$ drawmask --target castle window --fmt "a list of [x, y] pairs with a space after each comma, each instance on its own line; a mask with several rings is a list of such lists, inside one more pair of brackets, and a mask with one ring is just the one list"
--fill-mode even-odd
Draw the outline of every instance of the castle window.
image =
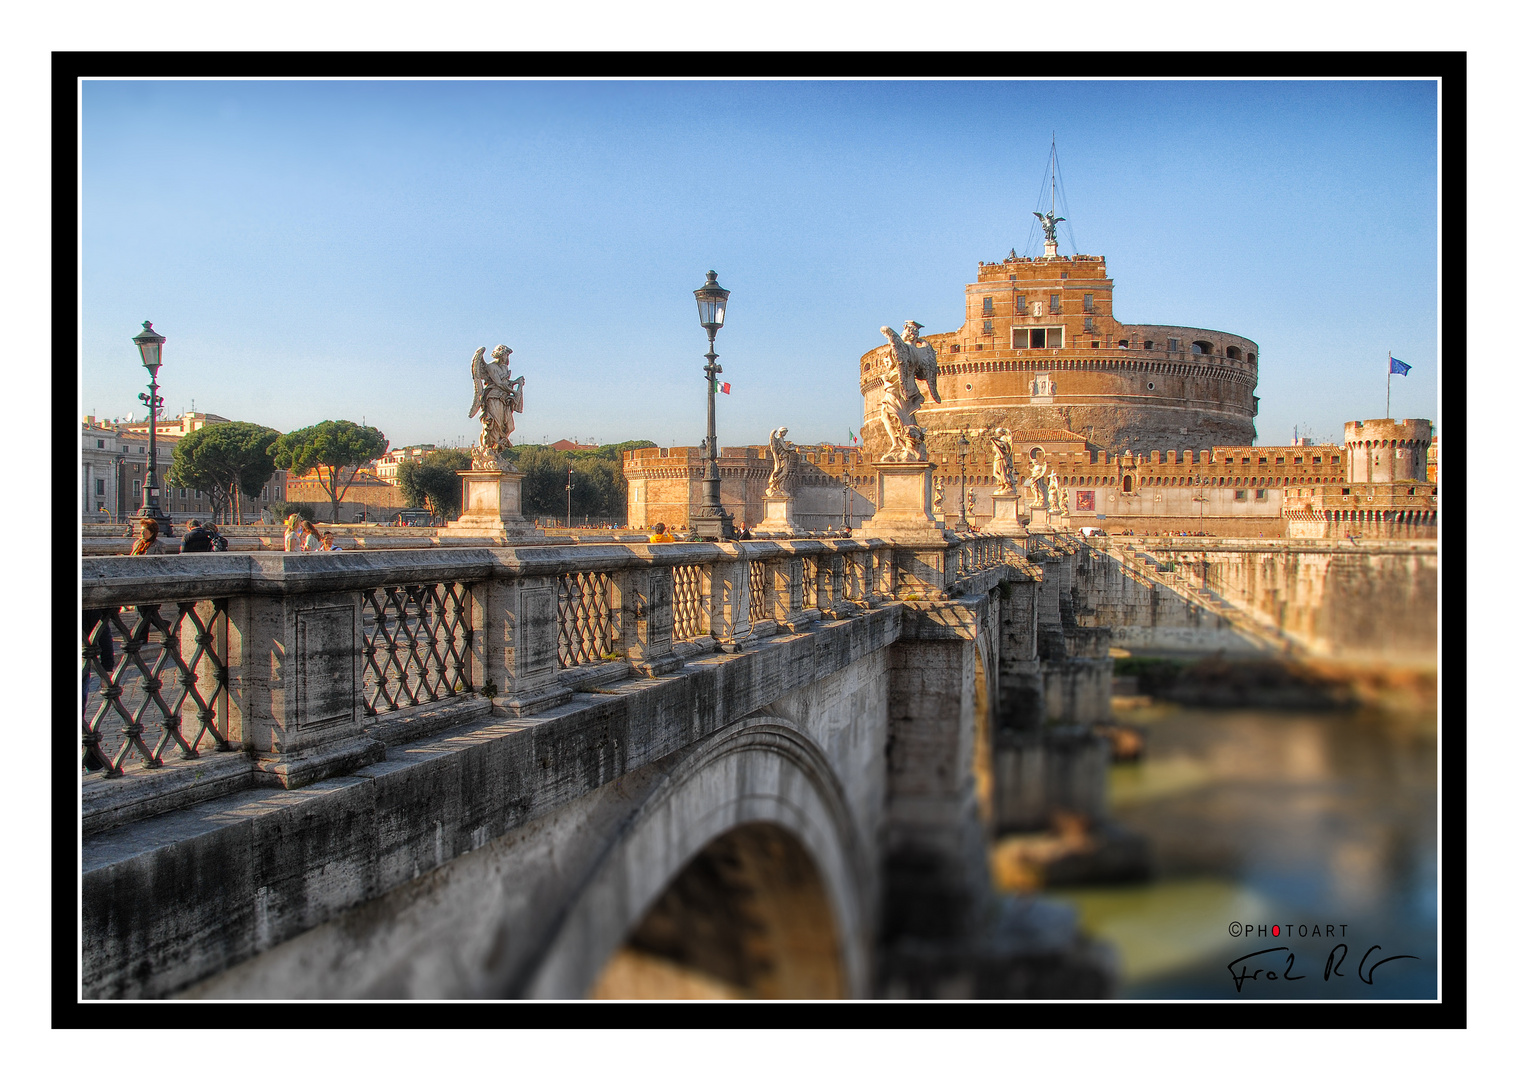
[[1170, 352], [1178, 352], [1180, 347], [1180, 339], [1168, 338], [1167, 350]]
[[1240, 359], [1240, 350], [1234, 346], [1228, 346], [1225, 351], [1226, 358], [1237, 360]]
[[1351, 489], [1347, 487], [1341, 488], [1341, 493], [1346, 496], [1351, 494]]
[[1061, 299], [1059, 293], [1050, 293], [1050, 314], [1061, 314]]
[[1064, 279], [1068, 278], [1068, 272], [1061, 272], [1060, 277]]
[[1084, 318], [1084, 332], [1089, 334], [1094, 332], [1094, 321], [1091, 317]]
[[104, 448], [104, 440], [100, 438], [97, 442], [97, 448]]
[[993, 322], [988, 319], [983, 322], [982, 333], [989, 334], [993, 333]]
[[990, 316], [993, 314], [993, 298], [989, 296], [983, 297], [983, 315]]
[[960, 351], [960, 346], [957, 344], [951, 344], [950, 349], [951, 353], [956, 353]]
[[105, 494], [105, 481], [102, 479], [96, 479], [95, 484], [95, 493], [97, 496], [101, 496]]
[[1331, 464], [1339, 464], [1340, 460], [1339, 456], [1336, 455], [1331, 457]]
[[1013, 347], [1018, 349], [1025, 348], [1063, 348], [1063, 328], [1028, 328], [1013, 330]]
[[1143, 346], [1145, 350], [1153, 350], [1153, 340], [1144, 340]]
[[1265, 500], [1267, 497], [1267, 489], [1259, 488], [1255, 490], [1255, 500]]
[[1092, 340], [1090, 344], [1092, 349], [1097, 349], [1101, 347], [1100, 341], [1096, 340]]
[[1313, 456], [1313, 463], [1316, 465], [1321, 465], [1323, 460], [1321, 456]]
[[1255, 362], [1256, 358], [1255, 354], [1252, 351], [1247, 354], [1247, 362], [1252, 364]]
[[1213, 347], [1210, 342], [1202, 341], [1194, 341], [1191, 345], [1191, 353], [1194, 355], [1212, 355], [1213, 351]]
[[1026, 296], [1021, 294], [1016, 297], [1016, 310], [1018, 314], [1026, 314]]
[[1235, 501], [1244, 501], [1247, 497], [1247, 491], [1244, 489], [1235, 489], [1234, 496]]
[[1151, 382], [1147, 382], [1147, 389], [1151, 391], [1155, 390], [1155, 383]]
[[1084, 294], [1083, 303], [1083, 310], [1087, 313], [1095, 313], [1094, 298], [1093, 294]]

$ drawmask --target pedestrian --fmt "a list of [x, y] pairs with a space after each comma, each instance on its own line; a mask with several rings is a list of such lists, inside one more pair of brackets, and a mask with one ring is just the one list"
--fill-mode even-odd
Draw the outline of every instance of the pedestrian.
[[329, 531], [323, 534], [321, 544], [320, 550], [328, 552], [339, 552], [344, 550], [336, 544], [333, 533]]
[[287, 552], [298, 552], [300, 548], [300, 542], [301, 536], [299, 526], [301, 520], [299, 513], [290, 513], [285, 522], [284, 545], [283, 550]]
[[138, 520], [138, 536], [130, 551], [130, 555], [141, 555], [170, 554], [172, 550], [167, 543], [159, 539], [159, 527], [156, 519], [145, 517]]
[[299, 544], [300, 550], [305, 553], [312, 553], [321, 549], [321, 535], [312, 522], [303, 520], [300, 527], [301, 533]]
[[745, 521], [740, 520], [737, 531], [736, 539], [740, 541], [753, 540], [752, 535]]
[[662, 521], [655, 524], [654, 531], [650, 536], [648, 542], [652, 544], [657, 543], [668, 543], [675, 542], [675, 538], [666, 531], [666, 524]]
[[213, 538], [211, 530], [202, 525], [197, 519], [191, 518], [186, 523], [187, 531], [182, 539], [181, 553], [208, 552], [213, 551]]

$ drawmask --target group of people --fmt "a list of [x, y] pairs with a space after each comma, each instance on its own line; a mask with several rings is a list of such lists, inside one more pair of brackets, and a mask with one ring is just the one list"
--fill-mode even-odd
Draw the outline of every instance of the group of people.
[[[285, 520], [284, 548], [286, 552], [310, 553], [319, 551], [336, 552], [344, 550], [337, 544], [332, 531], [320, 532], [311, 521], [302, 519], [299, 514], [292, 514]], [[191, 518], [185, 524], [186, 530], [179, 550], [184, 553], [226, 551], [227, 541], [212, 522], [201, 523], [198, 519]], [[174, 550], [160, 535], [159, 523], [153, 518], [144, 517], [137, 521], [137, 535], [130, 551], [131, 555], [171, 554]]]
[[298, 513], [293, 513], [285, 520], [284, 551], [289, 552], [308, 553], [319, 552], [335, 552], [343, 550], [337, 544], [331, 531], [323, 532], [317, 529], [313, 523], [300, 517]]

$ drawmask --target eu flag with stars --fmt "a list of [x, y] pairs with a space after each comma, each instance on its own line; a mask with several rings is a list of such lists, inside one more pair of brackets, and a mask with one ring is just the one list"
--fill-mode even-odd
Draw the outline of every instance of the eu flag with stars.
[[1389, 373], [1406, 376], [1411, 369], [1411, 366], [1395, 358], [1389, 357], [1390, 364]]

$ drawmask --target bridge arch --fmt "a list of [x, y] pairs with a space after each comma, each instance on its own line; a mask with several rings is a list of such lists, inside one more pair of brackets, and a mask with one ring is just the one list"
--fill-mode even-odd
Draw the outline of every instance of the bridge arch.
[[598, 991], [614, 994], [628, 986], [629, 948], [644, 952], [658, 947], [662, 916], [702, 893], [734, 909], [713, 915], [706, 950], [689, 948], [672, 962], [697, 965], [701, 974], [754, 996], [847, 997], [870, 993], [870, 946], [873, 940], [872, 870], [842, 787], [820, 747], [781, 719], [754, 715], [695, 748], [675, 766], [614, 839], [550, 937], [521, 996], [539, 998], [579, 998]]

